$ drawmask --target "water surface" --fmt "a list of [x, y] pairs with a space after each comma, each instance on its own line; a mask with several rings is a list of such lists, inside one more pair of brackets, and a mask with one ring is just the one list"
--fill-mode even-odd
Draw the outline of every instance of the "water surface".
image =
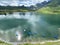
[[51, 15], [53, 14], [50, 15], [40, 14], [33, 12], [16, 12], [12, 13], [0, 14], [0, 39], [2, 39], [6, 41], [13, 42], [26, 41], [38, 41], [52, 39], [59, 39], [60, 35], [59, 32], [60, 34], [60, 15]]

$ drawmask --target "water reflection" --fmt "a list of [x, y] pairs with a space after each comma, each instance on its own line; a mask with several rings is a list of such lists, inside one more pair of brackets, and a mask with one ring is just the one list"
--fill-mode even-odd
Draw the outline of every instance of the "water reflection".
[[[6, 16], [4, 15], [0, 15], [0, 38], [7, 41], [14, 42], [25, 41], [29, 40], [30, 41], [39, 41], [49, 39], [58, 39], [59, 37], [59, 31], [60, 29], [58, 29], [60, 26], [60, 25], [57, 25], [58, 22], [60, 24], [58, 19], [60, 18], [58, 17], [59, 15], [56, 16], [55, 14], [55, 16], [49, 15], [50, 16], [46, 15], [40, 15], [42, 14], [36, 15], [36, 13], [34, 12], [15, 12], [11, 14], [7, 13], [6, 12]], [[36, 38], [37, 38], [37, 39], [36, 40]]]

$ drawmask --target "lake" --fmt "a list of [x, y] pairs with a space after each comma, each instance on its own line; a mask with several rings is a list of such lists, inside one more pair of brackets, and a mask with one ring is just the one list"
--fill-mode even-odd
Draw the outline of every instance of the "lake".
[[47, 15], [49, 14], [39, 14], [35, 12], [12, 12], [14, 13], [10, 13], [0, 14], [0, 39], [10, 42], [20, 42], [25, 41], [23, 42], [30, 41], [36, 41], [49, 40], [55, 40], [60, 38], [60, 15], [54, 14], [56, 15], [52, 14]]

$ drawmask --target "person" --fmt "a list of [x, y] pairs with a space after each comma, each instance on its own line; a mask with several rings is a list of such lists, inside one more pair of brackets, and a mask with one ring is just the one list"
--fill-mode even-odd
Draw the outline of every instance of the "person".
[[6, 16], [6, 13], [3, 14]]
[[17, 39], [20, 40], [21, 40], [21, 35], [17, 30], [16, 35]]
[[58, 39], [58, 35], [55, 35], [54, 38], [57, 39]]

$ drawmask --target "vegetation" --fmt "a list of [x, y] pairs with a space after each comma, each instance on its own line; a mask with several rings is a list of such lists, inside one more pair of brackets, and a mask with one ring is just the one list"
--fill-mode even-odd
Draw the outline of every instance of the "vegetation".
[[36, 11], [39, 13], [50, 14], [60, 14], [60, 0], [52, 0], [48, 5]]
[[[31, 5], [30, 7], [25, 7], [23, 4], [22, 6], [9, 6], [9, 5], [8, 6], [0, 6], [0, 13], [4, 14], [3, 13], [6, 13], [6, 12], [28, 12], [29, 11], [34, 11], [37, 10], [36, 12], [38, 12], [38, 13], [44, 13], [44, 14], [60, 14], [60, 0], [51, 0], [50, 2], [46, 2], [45, 0], [44, 2], [41, 3], [41, 4], [39, 3], [36, 4], [36, 6]], [[42, 8], [42, 7], [44, 7]], [[45, 5], [45, 6], [44, 6]], [[36, 6], [37, 6], [37, 7]], [[38, 10], [37, 9], [38, 9]]]
[[14, 7], [12, 6], [0, 6], [0, 13], [1, 13], [5, 12], [3, 13], [8, 12], [24, 12], [28, 11], [26, 7], [22, 6], [23, 7], [17, 6], [19, 7], [15, 6]]
[[44, 7], [38, 10], [37, 12], [39, 13], [50, 14], [60, 14], [60, 6], [56, 7]]
[[1, 41], [0, 40], [0, 45], [11, 45], [13, 44], [9, 44], [5, 42]]
[[29, 7], [25, 7], [24, 5], [20, 6], [0, 6], [0, 13], [11, 12], [23, 12], [34, 11], [34, 7], [35, 8], [33, 5]]
[[[45, 42], [47, 43], [43, 43], [39, 44], [41, 43], [34, 44], [28, 43], [22, 45], [60, 45], [60, 42]], [[23, 44], [19, 44], [17, 45], [21, 45]]]

